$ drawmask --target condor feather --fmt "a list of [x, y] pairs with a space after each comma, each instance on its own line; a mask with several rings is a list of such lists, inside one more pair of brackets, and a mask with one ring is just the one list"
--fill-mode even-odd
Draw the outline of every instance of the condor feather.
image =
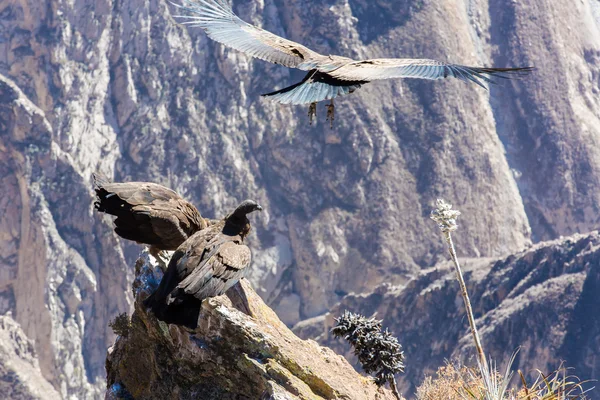
[[157, 318], [166, 322], [196, 328], [202, 299], [222, 295], [243, 277], [251, 260], [251, 250], [243, 243], [251, 228], [247, 214], [263, 208], [254, 201], [246, 200], [239, 205], [235, 211], [222, 220], [194, 234], [177, 249], [170, 262], [166, 272], [157, 289], [144, 303], [147, 307], [151, 308]]

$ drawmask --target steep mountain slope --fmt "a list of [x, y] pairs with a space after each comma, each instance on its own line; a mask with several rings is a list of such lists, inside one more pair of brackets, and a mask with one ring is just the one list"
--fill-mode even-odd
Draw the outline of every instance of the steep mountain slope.
[[[513, 367], [535, 377], [536, 369], [549, 373], [557, 369], [562, 361], [582, 380], [597, 379], [600, 368], [600, 326], [597, 316], [600, 301], [598, 294], [600, 279], [600, 235], [596, 231], [588, 235], [577, 235], [559, 240], [541, 243], [521, 252], [499, 259], [470, 259], [463, 262], [470, 297], [485, 351], [503, 367], [515, 350], [521, 349]], [[424, 271], [404, 287], [382, 285], [369, 294], [349, 295], [326, 315], [299, 323], [294, 331], [302, 337], [312, 337], [350, 358], [350, 350], [329, 332], [335, 318], [346, 309], [384, 320], [387, 327], [398, 337], [405, 348], [407, 363], [406, 373], [398, 381], [405, 394], [413, 393], [416, 386], [422, 381], [424, 373], [432, 374], [447, 360], [462, 360], [474, 364], [475, 351], [454, 272], [450, 264], [446, 263]], [[591, 395], [592, 400], [600, 397], [595, 390]]]
[[42, 376], [34, 348], [34, 343], [25, 334], [16, 322], [8, 316], [0, 316], [0, 375], [3, 379], [0, 383], [0, 393], [5, 397], [13, 400], [46, 399], [50, 400], [59, 398], [59, 394], [46, 379]]
[[66, 397], [97, 393], [103, 387], [105, 350], [113, 338], [106, 322], [132, 305], [126, 290], [138, 248], [118, 240], [110, 231], [110, 221], [92, 213], [91, 173], [97, 169], [119, 180], [152, 180], [171, 186], [193, 201], [204, 215], [218, 217], [244, 197], [257, 198], [265, 209], [250, 243], [256, 251], [251, 282], [288, 325], [323, 313], [350, 292], [368, 292], [383, 282], [399, 284], [443, 257], [443, 248], [426, 216], [433, 199], [443, 195], [466, 213], [458, 246], [466, 256], [498, 256], [521, 250], [531, 241], [596, 228], [600, 189], [598, 149], [600, 88], [600, 16], [596, 0], [575, 2], [482, 0], [441, 2], [427, 1], [355, 0], [234, 2], [240, 17], [320, 51], [359, 57], [420, 56], [476, 64], [538, 66], [532, 78], [491, 88], [491, 93], [457, 82], [398, 81], [371, 84], [337, 103], [337, 123], [332, 131], [324, 122], [325, 107], [319, 106], [319, 125], [308, 126], [305, 107], [282, 107], [260, 99], [259, 94], [288, 85], [301, 77], [297, 72], [251, 59], [213, 43], [198, 29], [186, 29], [174, 23], [171, 6], [164, 0], [4, 0], [0, 5], [0, 166], [6, 195], [0, 200], [2, 261], [0, 284], [2, 314], [10, 311], [27, 336], [35, 342], [42, 374]]

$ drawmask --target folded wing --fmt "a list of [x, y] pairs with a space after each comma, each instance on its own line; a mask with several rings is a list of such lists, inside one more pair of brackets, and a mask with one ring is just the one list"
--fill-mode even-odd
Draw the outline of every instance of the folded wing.
[[315, 66], [315, 59], [323, 56], [295, 42], [288, 40], [262, 29], [247, 23], [234, 14], [230, 6], [223, 0], [184, 0], [181, 5], [173, 4], [191, 15], [175, 16], [177, 17], [190, 19], [183, 24], [200, 27], [205, 30], [208, 36], [212, 39], [234, 49], [263, 60], [288, 67], [308, 70]]
[[246, 269], [249, 265], [251, 260], [251, 253], [249, 248], [238, 241], [234, 240], [220, 243], [213, 247], [198, 266], [184, 279], [178, 284], [175, 292], [182, 291], [187, 295], [191, 295], [200, 300], [205, 298], [217, 296], [224, 293], [244, 276]]

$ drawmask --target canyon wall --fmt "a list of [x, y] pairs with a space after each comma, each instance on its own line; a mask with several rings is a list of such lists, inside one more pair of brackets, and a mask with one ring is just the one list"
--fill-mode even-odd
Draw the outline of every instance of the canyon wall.
[[350, 293], [369, 293], [382, 284], [402, 285], [447, 256], [428, 214], [436, 197], [445, 197], [464, 212], [457, 244], [462, 257], [497, 257], [520, 251], [531, 243], [596, 229], [600, 199], [600, 116], [600, 7], [596, 0], [554, 1], [455, 0], [444, 2], [418, 0], [236, 1], [233, 8], [243, 19], [319, 51], [353, 57], [428, 57], [468, 64], [537, 67], [530, 77], [484, 89], [457, 81], [396, 81], [372, 83], [337, 102], [335, 128], [325, 123], [325, 106], [318, 106], [318, 124], [309, 126], [305, 107], [280, 106], [258, 96], [301, 79], [302, 73], [251, 59], [210, 41], [199, 28], [186, 28], [175, 23], [176, 10], [164, 0], [3, 0], [0, 4], [0, 168], [4, 194], [0, 200], [1, 232], [0, 312], [11, 317], [34, 345], [41, 374], [64, 398], [100, 397], [105, 385], [104, 358], [114, 337], [107, 324], [115, 315], [133, 308], [128, 289], [139, 247], [122, 241], [111, 232], [111, 219], [93, 213], [91, 173], [98, 170], [117, 180], [148, 180], [166, 184], [190, 199], [206, 217], [222, 217], [242, 198], [256, 198], [266, 210], [257, 219], [249, 242], [255, 253], [250, 283], [289, 326], [323, 315]]

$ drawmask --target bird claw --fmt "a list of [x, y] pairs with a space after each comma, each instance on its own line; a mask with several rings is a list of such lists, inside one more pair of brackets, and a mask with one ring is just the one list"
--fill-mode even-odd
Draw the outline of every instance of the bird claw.
[[335, 116], [335, 106], [332, 98], [331, 103], [332, 104], [327, 105], [327, 121], [330, 121], [330, 126], [332, 130], [333, 127], [333, 123]]
[[316, 102], [314, 102], [309, 105], [308, 117], [309, 115], [309, 124], [312, 125], [313, 119], [316, 115]]
[[169, 258], [167, 253], [158, 249], [151, 247], [149, 250], [150, 255], [152, 255], [155, 260], [156, 260], [157, 264], [164, 274], [164, 272], [166, 272]]

